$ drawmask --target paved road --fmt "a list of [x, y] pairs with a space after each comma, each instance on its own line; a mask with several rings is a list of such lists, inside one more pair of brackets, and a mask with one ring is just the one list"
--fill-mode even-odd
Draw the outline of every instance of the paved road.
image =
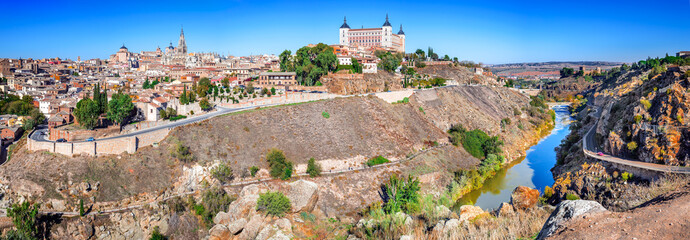
[[[216, 111], [214, 111], [201, 115], [187, 118], [175, 121], [165, 125], [149, 128], [121, 135], [105, 138], [95, 139], [96, 142], [105, 140], [129, 137], [150, 132], [168, 128], [173, 128], [209, 119], [218, 116], [229, 113], [247, 110], [256, 108], [261, 107], [265, 107], [279, 105], [283, 105], [284, 103], [278, 104], [272, 104], [252, 106], [237, 108], [232, 108], [216, 107]], [[47, 127], [43, 126], [35, 130], [29, 137], [34, 140], [38, 141], [47, 142], [54, 142], [49, 140], [45, 139], [48, 129]], [[79, 140], [74, 142], [80, 142]]]
[[690, 168], [688, 167], [670, 166], [662, 164], [657, 164], [645, 162], [626, 159], [603, 153], [599, 150], [595, 142], [594, 134], [597, 126], [599, 117], [601, 114], [601, 108], [596, 106], [595, 113], [597, 121], [589, 130], [585, 135], [582, 142], [583, 146], [583, 151], [585, 155], [593, 158], [608, 162], [654, 171], [667, 173], [690, 174]]

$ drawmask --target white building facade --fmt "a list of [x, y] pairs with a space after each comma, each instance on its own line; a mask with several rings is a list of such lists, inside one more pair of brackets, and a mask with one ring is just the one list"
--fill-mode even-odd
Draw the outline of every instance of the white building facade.
[[379, 47], [398, 52], [405, 53], [405, 34], [402, 30], [402, 24], [397, 34], [393, 33], [392, 25], [390, 23], [387, 14], [386, 16], [386, 20], [381, 28], [371, 28], [351, 29], [347, 23], [346, 18], [345, 19], [339, 30], [339, 44], [342, 45], [354, 47], [358, 46], [371, 47]]

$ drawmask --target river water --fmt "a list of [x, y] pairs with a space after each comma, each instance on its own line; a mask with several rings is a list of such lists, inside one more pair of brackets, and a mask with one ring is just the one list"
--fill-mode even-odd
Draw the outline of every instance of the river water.
[[526, 157], [514, 161], [509, 166], [502, 169], [493, 177], [485, 181], [482, 188], [472, 191], [461, 198], [457, 203], [462, 205], [469, 204], [473, 204], [480, 207], [485, 210], [494, 209], [498, 207], [502, 202], [509, 202], [512, 191], [518, 186], [525, 186], [538, 189], [542, 193], [545, 186], [550, 186], [554, 184], [553, 176], [550, 170], [556, 163], [556, 152], [554, 150], [569, 133], [569, 127], [571, 119], [567, 106], [556, 106], [554, 109], [556, 113], [556, 124], [550, 135], [546, 137], [526, 151]]

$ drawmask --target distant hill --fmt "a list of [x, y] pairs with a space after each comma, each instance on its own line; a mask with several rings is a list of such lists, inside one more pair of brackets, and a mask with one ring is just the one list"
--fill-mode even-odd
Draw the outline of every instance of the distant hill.
[[598, 67], [603, 70], [607, 70], [616, 67], [621, 66], [623, 62], [590, 61], [561, 62], [554, 61], [552, 62], [516, 63], [489, 65], [489, 67], [496, 75], [505, 77], [526, 78], [559, 78], [559, 70], [565, 67], [577, 69], [583, 66], [587, 69], [593, 69]]

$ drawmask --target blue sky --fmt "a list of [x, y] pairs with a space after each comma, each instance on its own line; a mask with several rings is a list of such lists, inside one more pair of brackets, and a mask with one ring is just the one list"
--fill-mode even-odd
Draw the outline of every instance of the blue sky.
[[5, 1], [1, 4], [4, 11], [0, 18], [0, 57], [23, 58], [59, 57], [64, 58], [106, 58], [124, 43], [131, 51], [154, 50], [157, 46], [164, 47], [172, 41], [176, 46], [181, 24], [184, 26], [188, 49], [195, 52], [217, 52], [222, 54], [243, 55], [265, 53], [279, 54], [284, 49], [294, 50], [309, 43], [337, 43], [339, 27], [345, 15], [351, 27], [381, 27], [387, 12], [396, 31], [401, 23], [407, 36], [407, 52], [432, 46], [438, 54], [486, 63], [595, 60], [612, 61], [631, 61], [690, 49], [690, 0], [638, 1], [422, 1], [227, 1], [54, 1]]

